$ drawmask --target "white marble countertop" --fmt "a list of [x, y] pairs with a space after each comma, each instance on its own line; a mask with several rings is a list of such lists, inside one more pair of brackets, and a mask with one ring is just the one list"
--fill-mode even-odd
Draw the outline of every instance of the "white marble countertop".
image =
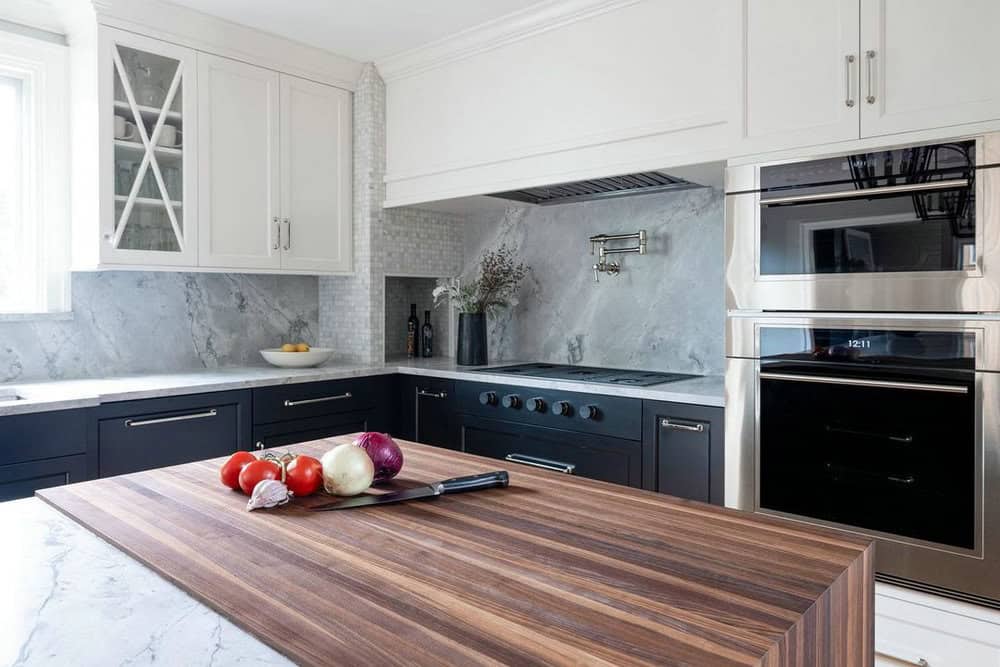
[[285, 369], [267, 366], [235, 367], [167, 374], [143, 374], [101, 378], [53, 381], [36, 383], [13, 383], [0, 385], [0, 389], [14, 391], [22, 400], [0, 401], [0, 416], [95, 406], [103, 403], [285, 384], [399, 373], [607, 395], [714, 406], [724, 406], [723, 377], [707, 376], [677, 382], [645, 387], [622, 387], [569, 381], [510, 377], [499, 374], [474, 372], [476, 367], [459, 366], [450, 358], [427, 359], [394, 361], [378, 365], [357, 365], [333, 363], [311, 369]]
[[5, 535], [14, 536], [2, 553], [6, 579], [4, 601], [0, 608], [0, 664], [18, 666], [71, 664], [77, 667], [120, 665], [293, 665], [289, 660], [135, 560], [35, 497], [0, 503], [0, 527]]

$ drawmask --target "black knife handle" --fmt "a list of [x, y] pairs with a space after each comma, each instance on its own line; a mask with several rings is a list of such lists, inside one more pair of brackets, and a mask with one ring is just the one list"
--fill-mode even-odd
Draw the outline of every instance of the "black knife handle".
[[507, 487], [509, 483], [509, 477], [507, 471], [496, 471], [477, 475], [452, 478], [439, 483], [442, 489], [442, 493], [454, 493], [486, 489], [497, 487]]

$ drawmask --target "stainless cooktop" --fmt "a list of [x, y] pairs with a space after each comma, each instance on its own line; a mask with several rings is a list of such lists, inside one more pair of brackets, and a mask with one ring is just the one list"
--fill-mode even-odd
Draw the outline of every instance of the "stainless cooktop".
[[633, 370], [540, 363], [526, 363], [522, 364], [475, 369], [475, 372], [487, 372], [491, 374], [559, 380], [568, 380], [599, 384], [634, 386], [642, 387], [694, 378], [700, 376], [688, 374]]

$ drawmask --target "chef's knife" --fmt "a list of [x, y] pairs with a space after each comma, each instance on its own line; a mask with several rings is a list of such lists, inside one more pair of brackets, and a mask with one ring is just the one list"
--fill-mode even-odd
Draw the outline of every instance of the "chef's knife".
[[445, 494], [464, 492], [499, 487], [506, 487], [509, 483], [509, 477], [507, 471], [496, 471], [482, 474], [448, 479], [428, 485], [382, 494], [361, 495], [347, 498], [333, 502], [310, 507], [313, 511], [344, 509], [400, 502], [424, 498], [432, 498]]

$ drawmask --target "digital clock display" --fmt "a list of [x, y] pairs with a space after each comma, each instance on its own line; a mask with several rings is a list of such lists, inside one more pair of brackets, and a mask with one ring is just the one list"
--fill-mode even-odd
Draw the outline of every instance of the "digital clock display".
[[867, 330], [797, 327], [769, 327], [760, 328], [760, 359], [820, 362], [839, 362], [873, 364], [911, 364], [941, 367], [972, 368], [974, 364], [975, 334], [971, 332], [949, 331]]

